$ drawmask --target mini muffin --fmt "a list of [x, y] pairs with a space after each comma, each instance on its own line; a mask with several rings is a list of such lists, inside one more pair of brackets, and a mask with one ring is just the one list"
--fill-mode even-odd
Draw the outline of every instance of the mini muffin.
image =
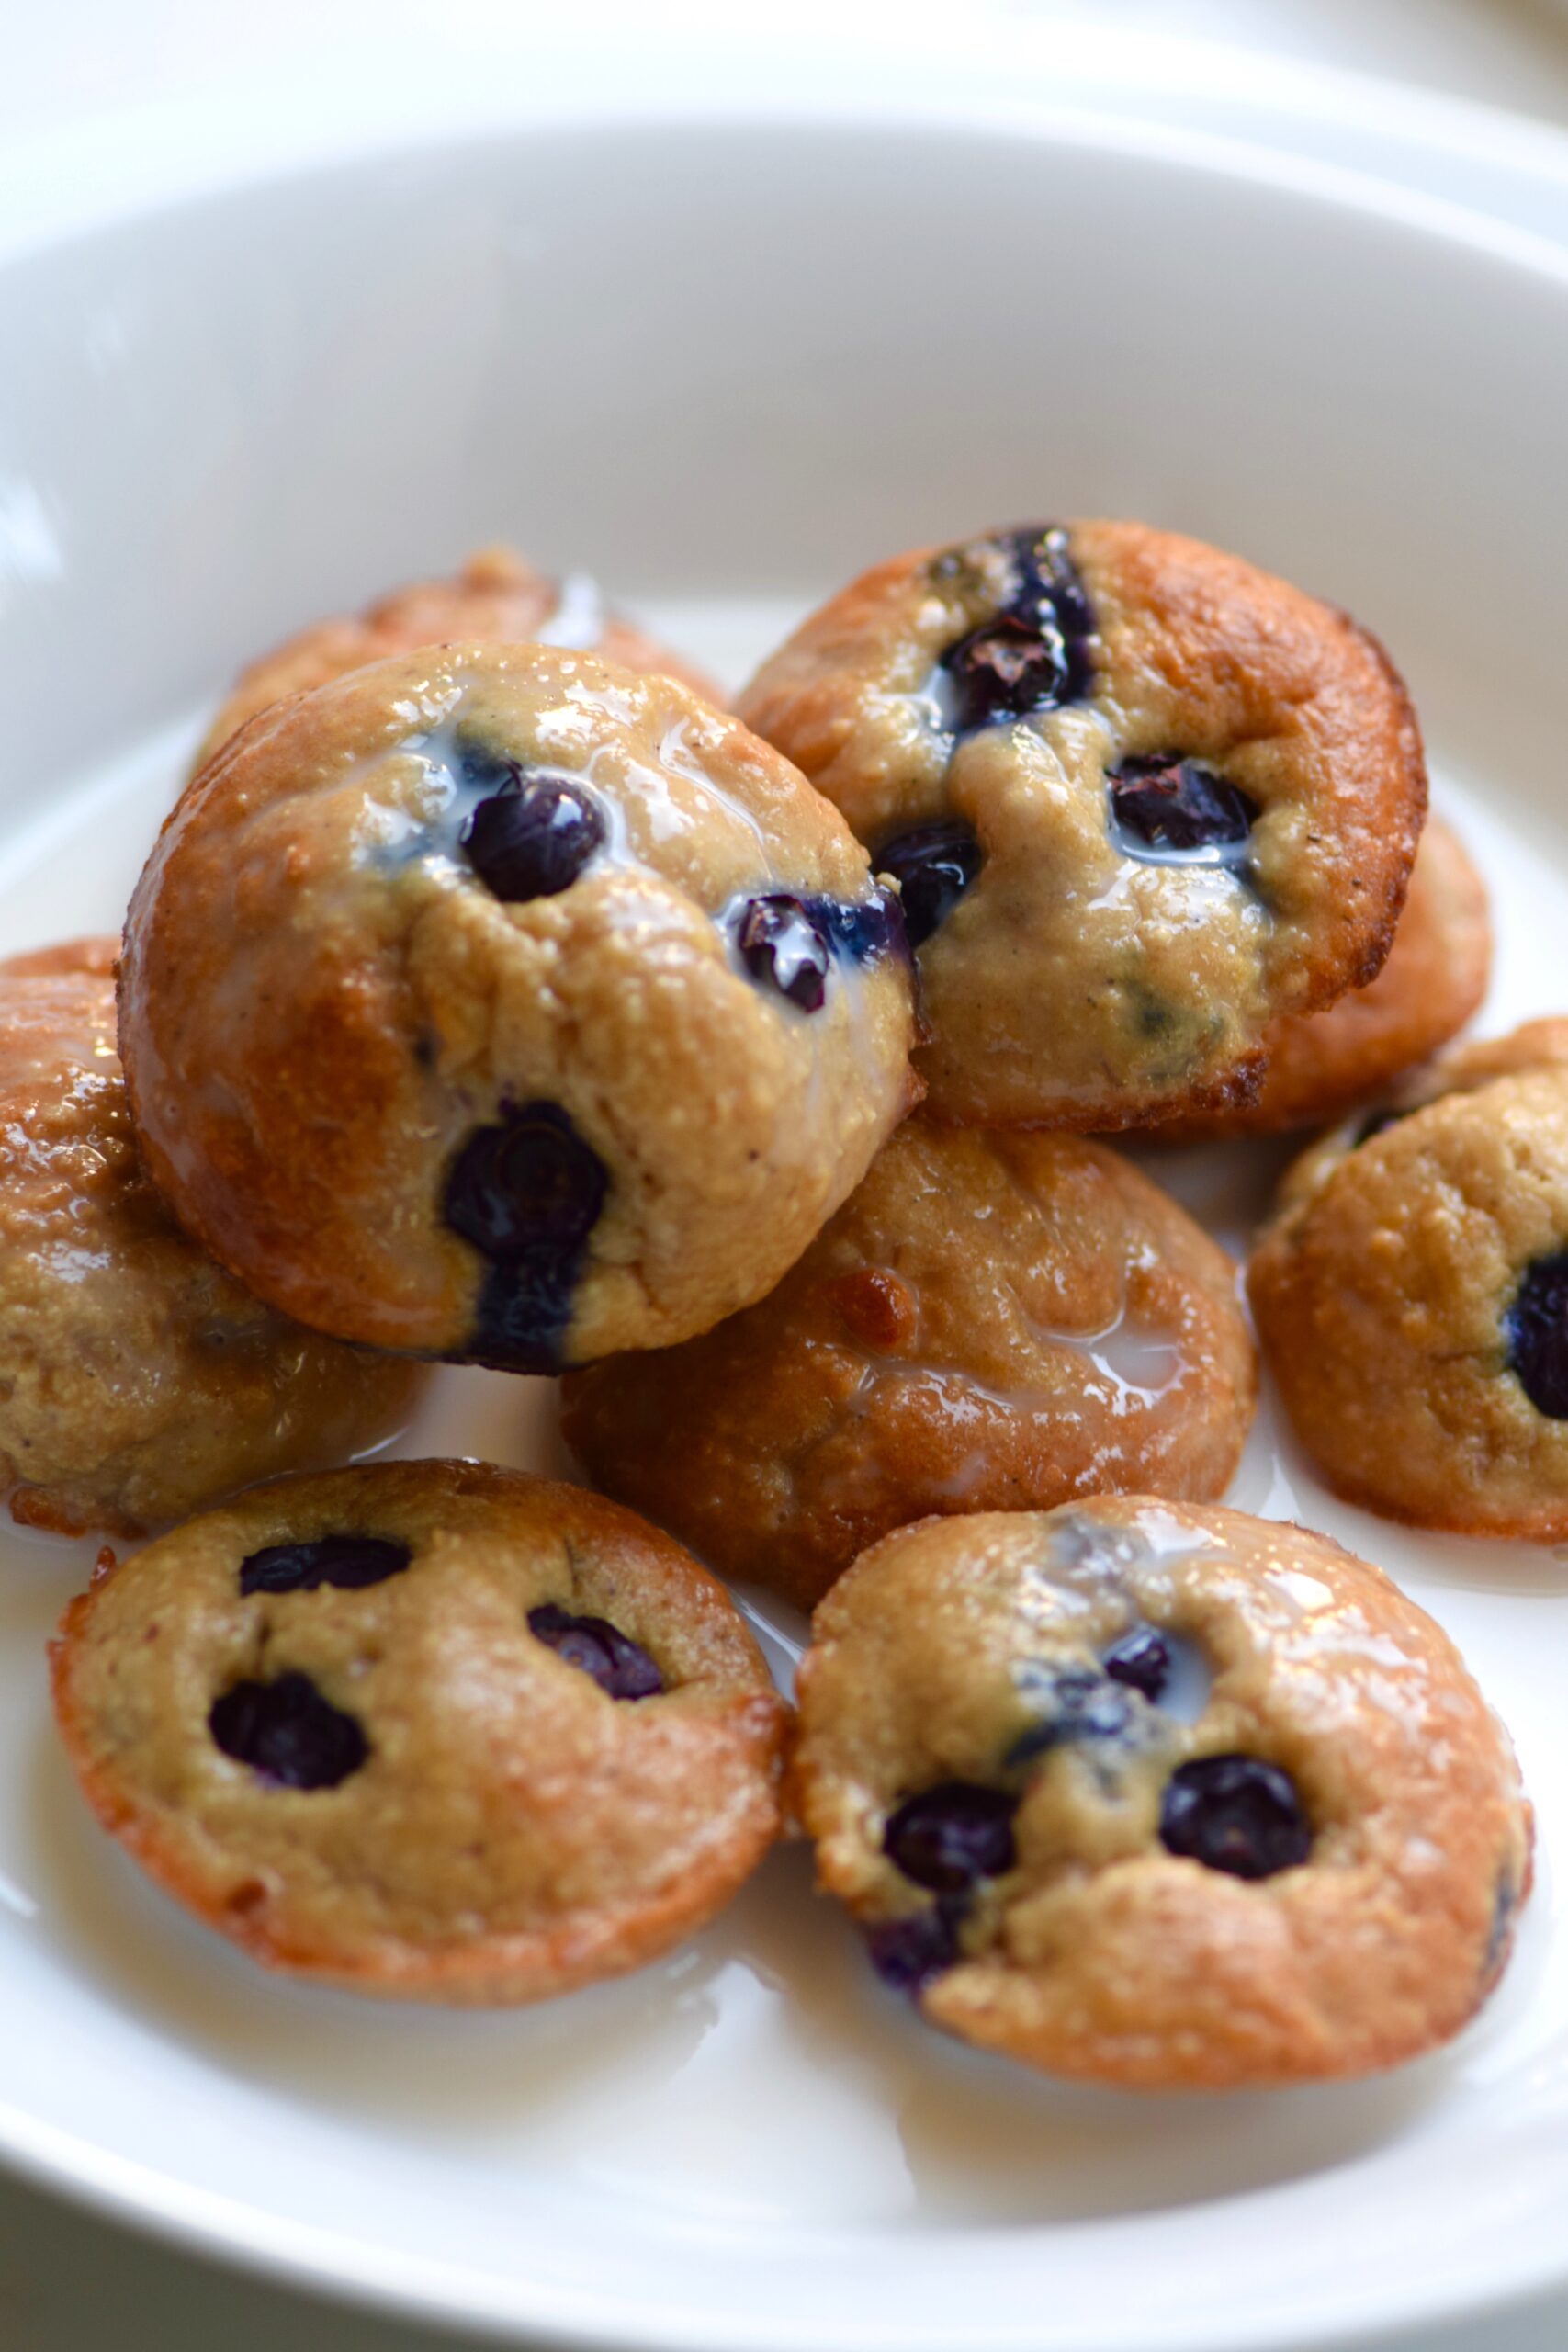
[[1485, 1063], [1543, 1051], [1568, 1023], [1535, 1024], [1537, 1039], [1485, 1046], [1456, 1060], [1457, 1087], [1409, 1111], [1388, 1110], [1319, 1144], [1286, 1177], [1280, 1213], [1252, 1258], [1247, 1283], [1261, 1341], [1296, 1432], [1335, 1490], [1373, 1510], [1426, 1526], [1546, 1542], [1568, 1536], [1568, 1067], [1547, 1060], [1508, 1075], [1484, 1077]]
[[177, 1227], [138, 1154], [115, 1044], [114, 938], [74, 942], [0, 964], [0, 1479], [17, 1521], [75, 1534], [96, 1527], [128, 1533], [207, 1506], [229, 1492], [279, 1471], [337, 1462], [386, 1440], [412, 1410], [421, 1378], [412, 1365], [321, 1339], [253, 1298]]
[[912, 978], [897, 908], [841, 820], [776, 752], [675, 684], [544, 646], [440, 648], [368, 666], [261, 714], [209, 764], [169, 819], [131, 901], [122, 963], [120, 1037], [137, 1123], [154, 1173], [184, 1222], [249, 1285], [285, 1311], [344, 1338], [527, 1372], [688, 1337], [767, 1292], [849, 1192], [911, 1099]]
[[1229, 1258], [1171, 1201], [1111, 1149], [1074, 1137], [943, 1129], [916, 1117], [897, 1133], [850, 1200], [769, 1298], [676, 1351], [612, 1359], [567, 1381], [564, 1432], [598, 1486], [664, 1524], [725, 1573], [767, 1583], [807, 1609], [873, 1540], [924, 1514], [1039, 1508], [1102, 1490], [1150, 1490], [1202, 1499], [1224, 1492], [1240, 1454], [1256, 1403], [1256, 1363]]
[[1285, 1017], [1270, 1024], [1266, 1040], [1269, 1066], [1255, 1103], [1162, 1126], [1156, 1141], [1192, 1142], [1323, 1124], [1387, 1088], [1406, 1070], [1426, 1062], [1473, 1015], [1485, 993], [1492, 959], [1492, 935], [1484, 882], [1457, 836], [1441, 820], [1430, 820], [1421, 839], [1404, 910], [1387, 962], [1371, 983], [1341, 995], [1327, 1011], [1313, 1015]]
[[531, 2002], [642, 1965], [701, 1927], [742, 1883], [780, 1827], [777, 1780], [786, 1710], [742, 1621], [721, 1588], [673, 1544], [627, 1512], [569, 1487], [470, 1463], [419, 1462], [277, 1482], [164, 1536], [71, 1605], [52, 1653], [56, 1711], [70, 1758], [98, 1818], [167, 1892], [265, 1965], [361, 1992], [454, 2003]]
[[1402, 684], [1379, 645], [1344, 615], [1214, 548], [1134, 524], [1095, 522], [1014, 529], [884, 562], [810, 616], [739, 697], [740, 713], [842, 808], [879, 870], [900, 881], [931, 1034], [919, 1058], [933, 1114], [956, 1123], [1111, 1128], [1247, 1103], [1256, 1096], [1275, 1021], [1318, 1011], [1380, 971], [1404, 900], [1427, 799], [1420, 734]]
[[543, 574], [505, 547], [497, 546], [471, 554], [454, 579], [420, 582], [393, 591], [359, 614], [318, 621], [246, 667], [213, 720], [197, 759], [195, 774], [250, 718], [276, 701], [379, 660], [436, 643], [538, 641], [595, 653], [629, 670], [671, 675], [707, 701], [723, 702], [720, 689], [695, 667], [606, 606], [595, 581], [578, 573], [560, 582]]
[[871, 1959], [934, 2026], [1047, 2071], [1138, 2089], [1264, 2086], [1372, 2072], [1411, 2058], [1452, 2036], [1485, 1999], [1503, 1970], [1530, 1877], [1531, 1822], [1508, 1740], [1443, 1632], [1382, 1574], [1323, 1537], [1224, 1509], [1103, 1497], [1050, 1512], [925, 1521], [886, 1539], [860, 1559], [818, 1609], [800, 1676], [793, 1795], [817, 1850], [819, 1877], [869, 1932]]

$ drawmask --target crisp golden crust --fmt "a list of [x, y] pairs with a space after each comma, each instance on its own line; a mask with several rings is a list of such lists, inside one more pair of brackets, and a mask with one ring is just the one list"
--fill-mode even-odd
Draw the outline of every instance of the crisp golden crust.
[[389, 1437], [412, 1408], [421, 1378], [414, 1366], [338, 1344], [288, 1320], [247, 1294], [180, 1229], [150, 1180], [135, 1141], [115, 1043], [114, 965], [119, 943], [112, 937], [64, 944], [0, 964], [0, 1486], [17, 1521], [72, 1534], [97, 1527], [128, 1533], [207, 1506], [235, 1488], [284, 1470], [339, 1461]]
[[[1380, 646], [1345, 616], [1217, 549], [1134, 524], [1088, 521], [1065, 526], [1066, 550], [1093, 615], [1086, 692], [1042, 714], [954, 734], [942, 711], [942, 655], [1006, 610], [1022, 575], [1008, 533], [944, 550], [919, 549], [876, 567], [810, 617], [741, 694], [740, 712], [836, 802], [875, 854], [909, 829], [957, 819], [971, 828], [984, 858], [977, 877], [919, 951], [930, 1038], [918, 1058], [932, 1114], [962, 1123], [1113, 1128], [1249, 1101], [1258, 1090], [1270, 1023], [1319, 1010], [1380, 971], [1401, 909], [1425, 809], [1426, 780], [1418, 729], [1404, 687]], [[1106, 775], [1126, 761], [1195, 762], [1258, 808], [1242, 854], [1206, 865], [1148, 858], [1119, 843], [1111, 822]]]
[[[131, 901], [122, 967], [120, 1038], [139, 1126], [156, 1176], [185, 1222], [260, 1295], [317, 1327], [373, 1343], [529, 1368], [683, 1339], [767, 1291], [853, 1185], [913, 1096], [911, 975], [861, 848], [839, 817], [777, 753], [671, 682], [538, 646], [439, 649], [365, 668], [259, 716], [207, 767], [169, 820]], [[501, 1275], [544, 1299], [538, 1351], [498, 1329], [491, 1259], [446, 1214], [464, 1150], [526, 1114], [543, 1118], [603, 1193], [546, 1202], [574, 1226], [560, 1246], [521, 1208], [523, 1265]], [[567, 888], [508, 902], [492, 893], [460, 844], [474, 760], [566, 778], [598, 811], [604, 838]], [[870, 928], [871, 946], [833, 948], [818, 1008], [805, 1012], [741, 961], [736, 911], [782, 890]]]
[[1422, 835], [1405, 904], [1388, 959], [1372, 982], [1342, 994], [1326, 1011], [1271, 1023], [1267, 1036], [1268, 1067], [1255, 1103], [1160, 1126], [1158, 1142], [1200, 1142], [1244, 1134], [1273, 1133], [1326, 1122], [1382, 1091], [1440, 1049], [1474, 1013], [1483, 998], [1490, 974], [1493, 941], [1485, 885], [1461, 842], [1447, 823], [1433, 818]]
[[871, 1541], [924, 1514], [1039, 1508], [1107, 1488], [1215, 1497], [1233, 1476], [1256, 1403], [1256, 1363], [1229, 1258], [1171, 1201], [1110, 1149], [1076, 1138], [938, 1128], [917, 1117], [898, 1130], [852, 1197], [769, 1298], [678, 1350], [612, 1359], [567, 1379], [563, 1430], [597, 1486], [665, 1525], [726, 1574], [766, 1583], [808, 1609]]
[[[1556, 1023], [1455, 1057], [1457, 1084], [1358, 1144], [1351, 1130], [1325, 1139], [1286, 1175], [1280, 1213], [1251, 1259], [1247, 1284], [1262, 1343], [1295, 1430], [1335, 1490], [1382, 1514], [1446, 1530], [1548, 1541], [1568, 1536], [1568, 1420], [1540, 1408], [1519, 1374], [1510, 1322], [1530, 1271], [1568, 1250], [1568, 1068], [1527, 1058], [1543, 1053], [1568, 1024]], [[1486, 1065], [1527, 1057], [1514, 1075], [1487, 1077]], [[1439, 1064], [1417, 1083], [1431, 1089], [1441, 1083]]]
[[[957, 1780], [1015, 1796], [1012, 1865], [971, 1887], [956, 1928], [957, 1955], [926, 1977], [919, 2005], [931, 2024], [1048, 2071], [1139, 2088], [1260, 2086], [1371, 2072], [1411, 2058], [1456, 2033], [1497, 1981], [1530, 1878], [1531, 1824], [1507, 1738], [1442, 1631], [1382, 1575], [1323, 1537], [1213, 1507], [1108, 1497], [1055, 1511], [921, 1522], [867, 1552], [819, 1606], [800, 1678], [792, 1796], [817, 1847], [819, 1880], [873, 1929], [931, 1913], [932, 1899], [884, 1850], [887, 1819], [910, 1796]], [[1193, 1759], [1243, 1755], [1289, 1774], [1311, 1835], [1305, 1859], [1250, 1881], [1165, 1848], [1159, 1825], [1172, 1772]], [[1089, 1670], [1133, 1625], [1152, 1627], [1202, 1654], [1213, 1680], [1192, 1721], [1106, 1680], [1115, 1728], [1039, 1738], [1064, 1671]]]
[[[265, 1965], [362, 1992], [452, 2003], [526, 2003], [642, 1965], [698, 1928], [736, 1892], [777, 1833], [780, 1753], [787, 1711], [724, 1589], [673, 1544], [627, 1513], [574, 1488], [471, 1463], [410, 1463], [274, 1484], [162, 1538], [72, 1603], [52, 1652], [55, 1705], [68, 1753], [98, 1818], [167, 1892]], [[219, 1747], [208, 1721], [214, 1702], [243, 1681], [300, 1673], [362, 1730], [366, 1759], [333, 1785], [283, 1786]], [[407, 1546], [409, 1566], [365, 1588], [241, 1593], [241, 1564], [258, 1549], [348, 1532]], [[611, 1622], [655, 1660], [665, 1688], [639, 1700], [614, 1699], [528, 1629], [528, 1612], [547, 1604]]]
[[723, 693], [707, 675], [612, 610], [605, 610], [592, 582], [558, 582], [502, 545], [470, 554], [454, 578], [416, 582], [389, 593], [355, 616], [335, 616], [311, 625], [244, 668], [207, 732], [192, 771], [193, 775], [251, 718], [271, 705], [372, 662], [438, 643], [547, 641], [590, 652], [629, 670], [667, 674], [705, 700], [722, 706]]

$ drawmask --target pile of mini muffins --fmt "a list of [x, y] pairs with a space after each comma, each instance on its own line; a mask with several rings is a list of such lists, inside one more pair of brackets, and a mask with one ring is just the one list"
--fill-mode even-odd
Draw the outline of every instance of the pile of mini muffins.
[[[1459, 841], [1427, 816], [1419, 729], [1390, 660], [1348, 617], [1224, 553], [1137, 524], [1019, 526], [880, 563], [809, 617], [726, 712], [716, 689], [570, 580], [563, 591], [502, 550], [296, 639], [241, 678], [141, 876], [122, 936], [14, 958], [0, 975], [0, 1454], [18, 1521], [153, 1539], [100, 1570], [53, 1645], [55, 1706], [71, 1760], [99, 1818], [164, 1888], [266, 1964], [364, 1992], [457, 2002], [529, 2002], [643, 1964], [710, 1919], [793, 1822], [864, 1931], [871, 1964], [935, 2026], [1050, 2072], [1139, 2087], [1277, 2084], [1389, 2066], [1455, 2033], [1501, 1975], [1530, 1878], [1531, 1820], [1507, 1737], [1443, 1632], [1383, 1575], [1324, 1537], [1221, 1507], [1257, 1404], [1257, 1357], [1229, 1258], [1150, 1178], [1096, 1136], [1129, 1127], [1178, 1143], [1328, 1127], [1289, 1171], [1247, 1278], [1261, 1342], [1295, 1429], [1337, 1491], [1416, 1524], [1543, 1540], [1568, 1534], [1568, 1019], [1439, 1056], [1483, 997], [1491, 951], [1484, 890]], [[468, 1462], [367, 1461], [405, 1422], [429, 1359], [563, 1377], [563, 1430], [593, 1490]], [[726, 1585], [695, 1559], [816, 1611], [793, 1709], [784, 1702]]]

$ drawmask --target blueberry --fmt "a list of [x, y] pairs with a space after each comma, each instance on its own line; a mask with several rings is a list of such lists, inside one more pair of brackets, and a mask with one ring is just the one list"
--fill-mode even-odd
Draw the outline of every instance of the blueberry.
[[1135, 1708], [1127, 1694], [1094, 1666], [1057, 1666], [1032, 1660], [1021, 1679], [1024, 1693], [1039, 1709], [1038, 1719], [1014, 1741], [1005, 1758], [1010, 1768], [1021, 1766], [1057, 1746], [1072, 1742], [1122, 1741], [1132, 1726]]
[[817, 910], [797, 897], [781, 892], [745, 899], [734, 922], [737, 950], [748, 971], [807, 1013], [819, 1010], [824, 1002], [831, 954], [828, 931]]
[[908, 934], [904, 910], [897, 892], [876, 884], [866, 899], [847, 901], [823, 897], [810, 902], [813, 914], [825, 925], [835, 950], [855, 964], [866, 965], [888, 956], [908, 959], [911, 944]]
[[1161, 1806], [1160, 1838], [1168, 1851], [1245, 1880], [1258, 1880], [1306, 1861], [1313, 1839], [1293, 1781], [1284, 1770], [1249, 1756], [1210, 1756], [1179, 1766], [1167, 1783]]
[[1133, 1628], [1104, 1653], [1101, 1663], [1105, 1673], [1117, 1681], [1138, 1690], [1150, 1702], [1157, 1702], [1166, 1686], [1170, 1671], [1170, 1653], [1163, 1635], [1153, 1626], [1140, 1625]]
[[501, 1123], [479, 1127], [468, 1136], [452, 1164], [445, 1190], [444, 1207], [447, 1225], [495, 1261], [516, 1261], [542, 1246], [563, 1251], [581, 1245], [598, 1219], [607, 1185], [604, 1167], [559, 1107], [544, 1101], [505, 1113]]
[[586, 1243], [602, 1210], [608, 1185], [606, 1170], [563, 1110], [547, 1101], [504, 1112], [502, 1123], [477, 1127], [464, 1142], [448, 1172], [442, 1203], [447, 1225], [490, 1259], [468, 1355], [501, 1369], [539, 1373], [559, 1369], [559, 1341], [571, 1320], [573, 1293]]
[[1017, 1799], [977, 1783], [946, 1781], [906, 1800], [886, 1821], [883, 1841], [884, 1850], [908, 1878], [942, 1894], [965, 1893], [979, 1880], [998, 1875], [1012, 1868], [1015, 1856], [1012, 1820]]
[[956, 819], [913, 829], [886, 841], [873, 857], [875, 869], [891, 875], [900, 887], [905, 928], [910, 947], [919, 947], [942, 923], [976, 879], [984, 862], [980, 846], [971, 828]]
[[1533, 1405], [1543, 1415], [1555, 1419], [1568, 1419], [1568, 1253], [1567, 1250], [1537, 1261], [1527, 1269], [1504, 1321], [1509, 1363]]
[[873, 1967], [883, 1980], [896, 1990], [913, 1997], [959, 1957], [957, 1928], [962, 1906], [941, 1902], [923, 1911], [878, 1924], [868, 1931], [868, 1950]]
[[509, 763], [512, 774], [502, 787], [479, 802], [463, 826], [459, 842], [476, 874], [497, 899], [512, 904], [559, 894], [573, 882], [605, 840], [605, 823], [598, 806], [581, 784], [568, 776], [525, 771]]
[[608, 1621], [592, 1615], [573, 1615], [555, 1604], [544, 1604], [529, 1611], [527, 1621], [531, 1633], [567, 1662], [586, 1673], [611, 1699], [635, 1701], [661, 1693], [666, 1686], [660, 1669], [645, 1650]]
[[1108, 774], [1107, 784], [1113, 825], [1122, 847], [1135, 857], [1152, 849], [1176, 854], [1229, 849], [1246, 841], [1262, 808], [1248, 796], [1196, 762], [1174, 757], [1130, 759]]
[[241, 1564], [240, 1587], [242, 1595], [318, 1590], [323, 1584], [351, 1590], [371, 1586], [408, 1568], [412, 1558], [411, 1549], [402, 1544], [360, 1535], [330, 1535], [323, 1538], [266, 1546], [246, 1556]]
[[1094, 633], [1094, 615], [1069, 553], [1068, 533], [1057, 526], [1036, 526], [999, 540], [1012, 560], [1013, 589], [1004, 608], [942, 655], [953, 723], [959, 732], [1025, 717], [1082, 698], [1089, 689], [1092, 673], [1089, 647]]
[[250, 1767], [265, 1781], [299, 1790], [315, 1790], [337, 1785], [366, 1763], [370, 1748], [357, 1722], [327, 1701], [306, 1673], [289, 1670], [270, 1682], [241, 1679], [213, 1703], [208, 1719], [211, 1736], [221, 1751]]

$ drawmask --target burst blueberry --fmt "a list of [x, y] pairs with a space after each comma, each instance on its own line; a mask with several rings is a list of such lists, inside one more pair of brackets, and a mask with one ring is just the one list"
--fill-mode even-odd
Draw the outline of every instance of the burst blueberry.
[[1536, 1408], [1550, 1419], [1568, 1419], [1568, 1250], [1538, 1260], [1527, 1269], [1504, 1321], [1509, 1364]]
[[814, 909], [802, 899], [790, 894], [778, 893], [751, 898], [742, 904], [735, 922], [736, 949], [749, 972], [805, 1012], [816, 1012], [824, 1003], [831, 955], [828, 931]]
[[1283, 1770], [1255, 1758], [1240, 1755], [1208, 1756], [1179, 1766], [1170, 1778], [1162, 1797], [1160, 1838], [1170, 1853], [1195, 1860], [1213, 1870], [1253, 1882], [1307, 1861], [1313, 1839], [1294, 1783]]
[[1107, 786], [1113, 823], [1123, 848], [1135, 857], [1146, 849], [1179, 854], [1231, 850], [1245, 842], [1262, 808], [1250, 797], [1195, 761], [1168, 757], [1128, 759], [1108, 774]]
[[659, 1667], [643, 1648], [607, 1620], [593, 1615], [575, 1615], [554, 1604], [542, 1604], [528, 1612], [527, 1623], [533, 1634], [568, 1663], [587, 1674], [607, 1696], [616, 1700], [637, 1701], [661, 1693], [666, 1686]]
[[240, 1588], [243, 1596], [319, 1590], [323, 1585], [350, 1590], [373, 1586], [408, 1568], [412, 1555], [409, 1546], [399, 1543], [356, 1534], [333, 1534], [326, 1537], [264, 1547], [245, 1556], [241, 1565]]
[[370, 1753], [367, 1741], [355, 1719], [332, 1704], [305, 1673], [290, 1670], [267, 1682], [243, 1679], [219, 1698], [209, 1710], [209, 1727], [216, 1745], [228, 1756], [250, 1767], [261, 1779], [276, 1786], [309, 1792], [336, 1786], [363, 1766]]
[[1131, 1629], [1104, 1653], [1101, 1662], [1105, 1674], [1117, 1681], [1138, 1691], [1152, 1703], [1158, 1701], [1169, 1678], [1171, 1660], [1168, 1643], [1156, 1627], [1140, 1624]]
[[942, 655], [953, 725], [963, 732], [1033, 715], [1084, 697], [1092, 683], [1091, 644], [1095, 627], [1093, 611], [1070, 555], [1068, 533], [1057, 526], [1038, 526], [1009, 535], [998, 543], [1009, 552], [1013, 571], [1012, 591], [1004, 607]]
[[1017, 1798], [980, 1784], [950, 1780], [908, 1799], [886, 1821], [883, 1842], [885, 1853], [908, 1879], [941, 1894], [965, 1893], [982, 1879], [997, 1877], [1013, 1867], [1015, 1849], [1012, 1822]]
[[473, 870], [496, 898], [508, 904], [558, 895], [575, 881], [606, 838], [604, 820], [592, 795], [575, 778], [548, 772], [528, 771], [508, 763], [512, 772], [501, 789], [480, 801], [462, 828], [460, 843]]
[[978, 876], [984, 855], [971, 827], [953, 819], [914, 829], [886, 841], [872, 861], [879, 872], [889, 874], [900, 886], [905, 929], [910, 947], [919, 947], [941, 925]]
[[1088, 1665], [1060, 1665], [1032, 1659], [1020, 1671], [1021, 1694], [1036, 1713], [1036, 1720], [1013, 1742], [1007, 1754], [1007, 1766], [1015, 1769], [1060, 1746], [1075, 1742], [1114, 1743], [1125, 1740], [1133, 1725], [1134, 1702], [1099, 1668]]

